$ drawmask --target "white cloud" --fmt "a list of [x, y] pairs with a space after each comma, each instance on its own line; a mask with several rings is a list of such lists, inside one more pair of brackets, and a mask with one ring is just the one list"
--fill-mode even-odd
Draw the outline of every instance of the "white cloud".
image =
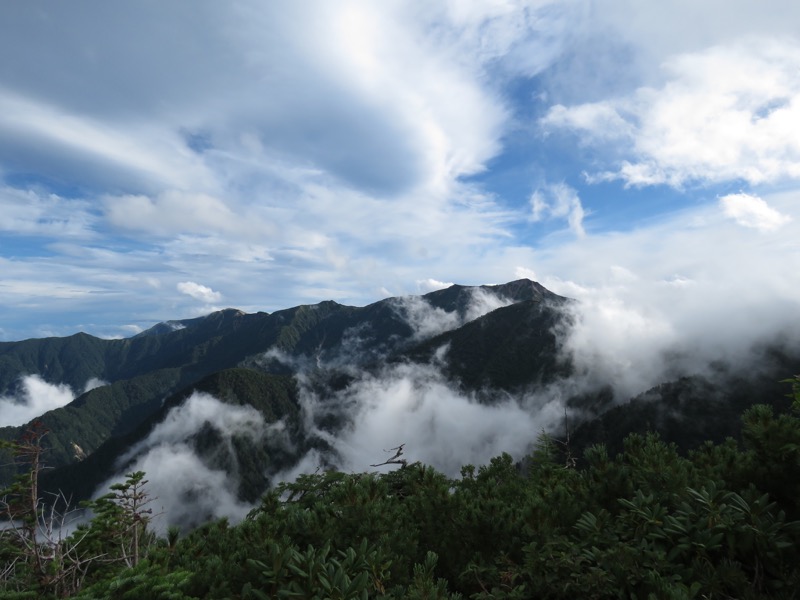
[[[551, 290], [581, 300], [576, 310], [577, 324], [564, 336], [569, 353], [574, 357], [587, 382], [612, 381], [622, 400], [661, 382], [685, 374], [706, 372], [715, 360], [746, 370], [756, 364], [760, 344], [787, 343], [796, 347], [800, 332], [796, 316], [800, 307], [800, 288], [792, 274], [800, 271], [800, 231], [795, 217], [754, 242], [740, 228], [731, 226], [716, 204], [686, 210], [628, 232], [598, 233], [578, 242], [555, 241], [539, 249], [534, 264], [541, 283]], [[797, 217], [797, 196], [794, 192], [768, 195], [764, 200], [778, 213]]]
[[[342, 469], [353, 471], [373, 470], [369, 465], [383, 462], [388, 456], [383, 450], [405, 444], [403, 458], [431, 465], [451, 476], [456, 476], [464, 464], [485, 464], [491, 458], [505, 451], [519, 458], [526, 453], [541, 432], [563, 418], [563, 408], [557, 397], [503, 398], [491, 404], [483, 403], [473, 396], [460, 393], [432, 366], [405, 364], [386, 369], [375, 376], [363, 376], [333, 399], [322, 399], [309, 390], [303, 390], [302, 400], [310, 433], [320, 436], [331, 444], [337, 454], [333, 461]], [[340, 434], [334, 435], [313, 428], [314, 417], [324, 415], [332, 410], [345, 416], [349, 424]], [[296, 467], [278, 477], [287, 480], [305, 469], [308, 473], [319, 464], [319, 453], [311, 453]]]
[[51, 410], [64, 406], [72, 401], [75, 396], [72, 390], [68, 385], [60, 384], [49, 384], [37, 375], [29, 375], [21, 377], [19, 391], [15, 396], [0, 396], [0, 426], [15, 426], [22, 425]]
[[4, 216], [0, 223], [0, 230], [15, 234], [24, 234], [62, 238], [73, 237], [91, 238], [97, 236], [93, 230], [97, 220], [91, 211], [91, 204], [84, 200], [66, 199], [54, 194], [45, 194], [32, 190], [22, 190], [7, 186], [0, 188], [0, 210]]
[[[181, 405], [171, 410], [146, 438], [134, 446], [118, 460], [116, 467], [124, 472], [144, 471], [148, 482], [147, 489], [154, 501], [152, 507], [157, 511], [163, 511], [163, 519], [155, 521], [156, 528], [163, 532], [171, 525], [190, 527], [211, 519], [228, 518], [234, 521], [240, 521], [252, 507], [237, 499], [238, 475], [235, 468], [227, 471], [209, 467], [192, 447], [191, 439], [205, 427], [213, 428], [219, 436], [221, 447], [214, 452], [227, 454], [226, 459], [235, 465], [235, 454], [232, 443], [232, 436], [244, 436], [254, 441], [259, 440], [268, 430], [260, 413], [252, 407], [227, 405], [207, 394], [195, 393]], [[124, 475], [120, 474], [99, 487], [98, 492], [103, 493], [114, 483], [124, 481]]]
[[425, 279], [417, 280], [416, 283], [420, 293], [424, 294], [430, 292], [450, 287], [454, 284], [451, 282], [444, 282], [431, 278], [427, 278]]
[[169, 236], [178, 233], [201, 232], [205, 234], [219, 232], [248, 237], [256, 228], [262, 236], [272, 227], [242, 217], [234, 213], [232, 209], [219, 199], [204, 193], [187, 193], [175, 191], [167, 191], [155, 198], [139, 195], [129, 195], [107, 198], [105, 202], [106, 208], [106, 216], [110, 223], [117, 227], [148, 232], [152, 234]]
[[569, 107], [558, 104], [550, 108], [542, 123], [547, 127], [559, 127], [577, 130], [583, 134], [585, 143], [621, 139], [628, 139], [634, 135], [635, 131], [634, 126], [621, 116], [616, 107], [610, 102], [605, 102], [586, 104]]
[[757, 184], [800, 178], [800, 139], [794, 134], [800, 127], [800, 48], [794, 41], [752, 36], [744, 40], [670, 58], [663, 65], [666, 81], [659, 87], [642, 87], [630, 96], [568, 107], [557, 104], [540, 122], [547, 129], [572, 129], [588, 143], [605, 142], [617, 148], [611, 155], [624, 157], [617, 169], [595, 175], [594, 179], [621, 179], [629, 185], [667, 184], [678, 187], [691, 182], [722, 182], [739, 180]]
[[719, 203], [725, 216], [733, 219], [742, 226], [756, 229], [765, 232], [772, 231], [789, 222], [791, 217], [784, 215], [772, 208], [761, 198], [744, 193], [730, 194], [720, 198]]
[[93, 377], [87, 380], [82, 393], [86, 393], [94, 389], [108, 385], [110, 384], [106, 381], [102, 380], [98, 378]]
[[532, 213], [531, 217], [533, 221], [556, 218], [565, 218], [571, 230], [579, 237], [585, 237], [585, 231], [582, 224], [585, 214], [581, 201], [576, 190], [563, 183], [542, 186], [531, 195], [530, 202]]
[[222, 298], [222, 294], [213, 290], [206, 286], [190, 281], [177, 283], [177, 290], [182, 293], [208, 304], [219, 302]]

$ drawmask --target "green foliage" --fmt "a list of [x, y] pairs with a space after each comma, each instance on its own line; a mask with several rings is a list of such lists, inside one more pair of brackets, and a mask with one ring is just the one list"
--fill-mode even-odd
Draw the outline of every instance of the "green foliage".
[[[135, 473], [93, 504], [95, 520], [74, 534], [73, 548], [79, 541], [87, 555], [108, 557], [85, 570], [85, 587], [72, 595], [81, 598], [263, 599], [267, 598], [414, 599], [521, 599], [525, 598], [658, 599], [740, 598], [745, 600], [794, 598], [800, 585], [800, 523], [797, 519], [799, 416], [775, 413], [770, 407], [754, 406], [743, 415], [744, 447], [731, 440], [703, 444], [686, 456], [654, 434], [631, 434], [613, 458], [601, 444], [586, 451], [575, 469], [565, 463], [554, 440], [541, 435], [533, 454], [520, 465], [504, 454], [479, 467], [465, 466], [459, 478], [451, 479], [418, 462], [385, 474], [328, 472], [302, 476], [267, 493], [245, 521], [232, 527], [226, 521], [210, 522], [179, 539], [175, 530], [158, 542], [145, 535], [147, 514], [144, 473]], [[52, 597], [54, 590], [29, 577], [29, 589], [11, 580], [33, 570], [5, 574], [5, 591], [17, 598], [34, 589], [40, 597]], [[0, 538], [0, 553], [12, 558], [15, 546], [7, 536]]]

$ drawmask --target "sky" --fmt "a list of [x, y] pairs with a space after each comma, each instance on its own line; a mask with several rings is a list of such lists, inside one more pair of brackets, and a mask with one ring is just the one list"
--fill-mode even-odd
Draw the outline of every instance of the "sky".
[[584, 319], [568, 340], [589, 361], [602, 338], [608, 369], [625, 370], [629, 354], [656, 341], [665, 349], [694, 331], [693, 344], [728, 353], [735, 339], [792, 331], [800, 301], [800, 4], [788, 0], [639, 2], [634, 0], [360, 1], [147, 1], [111, 5], [97, 0], [70, 3], [34, 0], [0, 7], [0, 341], [87, 333], [109, 338], [130, 336], [160, 321], [193, 317], [226, 307], [266, 312], [329, 299], [360, 306], [390, 296], [424, 293], [454, 283], [474, 285], [528, 278], [583, 302]]

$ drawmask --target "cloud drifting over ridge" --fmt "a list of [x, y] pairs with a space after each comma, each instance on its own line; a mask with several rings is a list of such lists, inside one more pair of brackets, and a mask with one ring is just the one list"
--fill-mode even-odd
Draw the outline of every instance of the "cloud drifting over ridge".
[[[743, 227], [730, 216], [726, 203], [685, 211], [661, 221], [630, 232], [588, 236], [581, 245], [554, 242], [534, 263], [542, 284], [556, 292], [579, 300], [576, 325], [566, 335], [567, 347], [589, 379], [613, 381], [623, 399], [664, 381], [691, 372], [704, 372], [713, 361], [723, 361], [746, 369], [755, 349], [771, 343], [786, 343], [796, 348], [800, 333], [797, 316], [800, 311], [800, 294], [795, 275], [800, 269], [800, 232], [796, 218], [782, 220], [781, 227]], [[798, 215], [795, 193], [772, 194], [763, 200], [748, 195], [740, 218], [768, 215]], [[572, 272], [573, 279], [560, 278], [559, 273]]]
[[[205, 428], [211, 428], [220, 436], [222, 445], [214, 452], [225, 452], [227, 461], [236, 461], [231, 439], [234, 435], [246, 437], [254, 441], [261, 439], [271, 429], [265, 423], [262, 415], [253, 408], [225, 404], [207, 394], [196, 392], [181, 405], [172, 409], [163, 421], [157, 425], [146, 438], [128, 450], [118, 461], [117, 467], [125, 473], [145, 471], [148, 482], [147, 488], [157, 512], [162, 512], [165, 518], [155, 521], [155, 527], [163, 533], [169, 525], [189, 527], [213, 518], [229, 518], [235, 521], [241, 520], [252, 507], [237, 499], [238, 477], [236, 469], [223, 470], [209, 466], [192, 445], [192, 439]], [[99, 487], [101, 494], [115, 483], [125, 481], [121, 474]]]
[[458, 310], [448, 311], [434, 306], [421, 296], [404, 296], [393, 299], [393, 308], [412, 329], [414, 338], [420, 340], [429, 338], [454, 329], [480, 317], [498, 308], [510, 305], [511, 301], [489, 290], [479, 287], [475, 287], [470, 290], [469, 300], [462, 314]]
[[49, 384], [37, 375], [28, 375], [21, 377], [19, 391], [16, 396], [0, 396], [0, 427], [22, 425], [51, 410], [64, 406], [72, 401], [75, 397], [73, 390], [66, 384]]

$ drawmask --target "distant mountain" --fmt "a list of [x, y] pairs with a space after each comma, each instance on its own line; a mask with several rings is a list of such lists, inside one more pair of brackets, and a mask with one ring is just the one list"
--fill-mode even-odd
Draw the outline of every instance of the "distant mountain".
[[[453, 389], [477, 402], [492, 404], [511, 397], [528, 397], [571, 376], [574, 366], [559, 346], [559, 333], [571, 324], [573, 301], [551, 292], [535, 282], [526, 279], [495, 286], [454, 286], [420, 296], [389, 298], [360, 308], [329, 301], [268, 313], [225, 309], [200, 318], [166, 321], [128, 339], [104, 340], [80, 333], [69, 337], [0, 343], [0, 395], [12, 395], [22, 376], [33, 375], [80, 391], [91, 378], [105, 383], [77, 397], [71, 404], [39, 417], [51, 432], [45, 439], [48, 464], [54, 468], [43, 477], [43, 489], [62, 489], [76, 500], [87, 497], [114, 473], [128, 469], [150, 451], [163, 431], [181, 429], [174, 416], [199, 393], [211, 395], [220, 406], [212, 416], [183, 415], [183, 419], [199, 418], [194, 429], [182, 429], [173, 448], [193, 454], [204, 468], [236, 474], [229, 483], [236, 498], [251, 502], [260, 496], [277, 474], [292, 468], [311, 451], [322, 465], [337, 458], [329, 441], [352, 425], [347, 410], [355, 386], [394, 368], [430, 368]], [[570, 409], [569, 440], [576, 452], [594, 443], [605, 443], [615, 452], [627, 432], [654, 429], [687, 447], [705, 439], [736, 435], [740, 410], [755, 401], [775, 402], [776, 381], [798, 370], [799, 358], [775, 353], [753, 379], [722, 372], [713, 381], [696, 376], [666, 383], [622, 405], [614, 398], [612, 381], [559, 400]], [[230, 433], [216, 416], [255, 420], [250, 434]], [[15, 471], [7, 458], [0, 457], [0, 485], [8, 482]], [[17, 439], [27, 426], [0, 428], [0, 439]], [[302, 389], [325, 407], [312, 415], [304, 404]], [[530, 431], [531, 443], [540, 432]]]
[[756, 370], [746, 373], [733, 372], [721, 366], [717, 372], [707, 375], [695, 375], [682, 377], [675, 381], [665, 382], [619, 405], [608, 405], [608, 409], [595, 417], [577, 423], [570, 440], [577, 450], [596, 444], [604, 444], [612, 455], [623, 450], [622, 441], [629, 433], [659, 432], [663, 438], [676, 444], [683, 449], [700, 447], [705, 441], [720, 443], [728, 437], [739, 438], [742, 412], [754, 404], [770, 404], [781, 413], [789, 409], [791, 402], [788, 396], [789, 388], [782, 380], [799, 369], [800, 357], [776, 351], [766, 352]]
[[[508, 383], [491, 366], [499, 339], [464, 356], [458, 348], [460, 338], [441, 338], [437, 344], [447, 343], [458, 360], [450, 372], [453, 377], [463, 377], [466, 385], [483, 384], [468, 374], [491, 373], [486, 382], [499, 387], [537, 381], [550, 369], [556, 341], [548, 331], [559, 318], [566, 299], [550, 292], [536, 282], [521, 280], [501, 285], [472, 287], [456, 285], [418, 297], [390, 298], [359, 308], [328, 301], [274, 312], [248, 314], [231, 308], [198, 318], [165, 322], [128, 339], [104, 340], [82, 333], [64, 338], [50, 338], [0, 343], [0, 395], [10, 395], [24, 375], [38, 375], [50, 383], [65, 383], [80, 391], [89, 379], [103, 380], [107, 384], [82, 394], [68, 406], [48, 412], [39, 419], [52, 431], [45, 441], [49, 447], [48, 462], [58, 468], [75, 462], [73, 442], [90, 456], [107, 441], [129, 434], [159, 412], [166, 397], [181, 397], [210, 375], [239, 367], [274, 375], [291, 376], [303, 365], [326, 365], [342, 369], [341, 377], [354, 368], [368, 369], [393, 360], [424, 360], [432, 347], [429, 339], [449, 329], [460, 330], [492, 308], [519, 305], [532, 316], [523, 331], [529, 338], [546, 339], [539, 356], [544, 362], [526, 377], [518, 370]], [[0, 427], [0, 439], [16, 439], [26, 427]], [[506, 313], [497, 323], [481, 326], [488, 335], [503, 322], [526, 316]], [[8, 479], [13, 471], [0, 468], [0, 479]], [[476, 337], [467, 328], [465, 342]], [[505, 351], [513, 352], [514, 343]]]

